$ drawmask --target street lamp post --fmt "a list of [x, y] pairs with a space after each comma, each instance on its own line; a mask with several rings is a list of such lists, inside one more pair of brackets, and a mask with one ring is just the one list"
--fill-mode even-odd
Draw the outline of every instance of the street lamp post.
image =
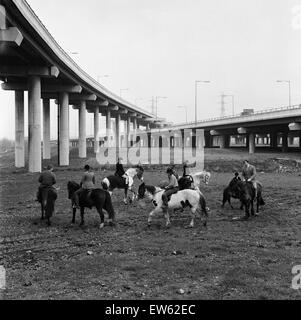
[[277, 83], [288, 83], [289, 95], [289, 107], [293, 106], [292, 105], [291, 102], [291, 81], [289, 80], [278, 80]]
[[235, 113], [235, 101], [234, 103], [235, 96], [233, 95], [223, 95], [224, 97], [228, 97], [232, 98], [232, 114], [234, 117]]
[[185, 109], [186, 113], [186, 123], [188, 123], [188, 110], [187, 106], [178, 106], [178, 108], [183, 109]]
[[161, 99], [167, 99], [167, 97], [160, 96], [156, 96], [156, 119], [158, 119], [158, 100]]
[[211, 81], [197, 80], [195, 82], [195, 122], [197, 125], [198, 119], [198, 114], [197, 110], [198, 108], [198, 97], [197, 90], [198, 92], [197, 88], [198, 84], [203, 83], [211, 83]]

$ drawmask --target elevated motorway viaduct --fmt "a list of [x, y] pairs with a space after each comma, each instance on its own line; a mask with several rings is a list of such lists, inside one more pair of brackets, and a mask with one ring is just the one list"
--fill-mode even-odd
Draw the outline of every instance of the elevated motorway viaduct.
[[[24, 92], [28, 91], [28, 135], [29, 171], [33, 173], [42, 171], [42, 159], [50, 159], [50, 99], [57, 100], [59, 119], [58, 132], [59, 166], [69, 166], [69, 116], [70, 106], [79, 111], [79, 158], [85, 158], [87, 145], [86, 132], [86, 112], [94, 113], [94, 129], [95, 153], [98, 147], [100, 116], [106, 116], [106, 128], [108, 135], [112, 128], [112, 118], [116, 119], [115, 141], [120, 141], [120, 122], [125, 121], [127, 127], [124, 139], [128, 145], [129, 141], [131, 123], [134, 131], [140, 126], [148, 130], [155, 128], [164, 127], [165, 123], [164, 119], [158, 119], [146, 111], [124, 100], [120, 97], [106, 89], [81, 69], [57, 43], [44, 26], [25, 0], [0, 0], [0, 79], [2, 83], [2, 89], [15, 91], [15, 165], [19, 168], [25, 167], [25, 148], [24, 139], [25, 135], [24, 120]], [[41, 130], [42, 126], [41, 115], [43, 115], [43, 134]]]
[[209, 148], [214, 146], [217, 142], [220, 148], [229, 148], [231, 140], [234, 145], [246, 145], [251, 155], [256, 152], [256, 144], [276, 149], [281, 145], [283, 153], [288, 151], [289, 146], [293, 146], [301, 151], [301, 105], [298, 105], [289, 107], [278, 108], [257, 112], [249, 115], [218, 118], [201, 121], [197, 123], [188, 123], [170, 126], [159, 131], [162, 132], [173, 132], [187, 130], [196, 131], [198, 128], [204, 130], [205, 138], [205, 147]]

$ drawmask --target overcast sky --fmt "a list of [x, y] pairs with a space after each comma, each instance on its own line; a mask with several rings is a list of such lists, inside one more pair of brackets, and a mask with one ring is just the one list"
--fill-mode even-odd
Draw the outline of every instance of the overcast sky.
[[[298, 17], [301, 0], [156, 0], [55, 0], [49, 1], [29, 0], [30, 5], [60, 45], [68, 52], [78, 52], [78, 55], [72, 55], [75, 61], [96, 80], [98, 76], [109, 75], [109, 78], [101, 78], [102, 84], [119, 95], [121, 89], [130, 89], [122, 92], [124, 98], [150, 111], [152, 96], [165, 96], [169, 99], [159, 101], [159, 115], [175, 123], [185, 121], [185, 111], [176, 106], [188, 106], [189, 120], [194, 120], [194, 80], [210, 80], [212, 84], [203, 84], [199, 86], [199, 119], [220, 116], [220, 94], [235, 95], [236, 113], [245, 108], [253, 108], [257, 110], [288, 105], [288, 90], [286, 84], [277, 84], [276, 79], [292, 80], [292, 104], [301, 104], [301, 31]], [[0, 90], [0, 137], [14, 138], [14, 94]], [[71, 136], [77, 136], [77, 113], [71, 111]], [[52, 106], [52, 137], [56, 137], [56, 109]], [[227, 115], [232, 113], [231, 99], [227, 99]], [[89, 133], [92, 133], [92, 117], [88, 116]]]

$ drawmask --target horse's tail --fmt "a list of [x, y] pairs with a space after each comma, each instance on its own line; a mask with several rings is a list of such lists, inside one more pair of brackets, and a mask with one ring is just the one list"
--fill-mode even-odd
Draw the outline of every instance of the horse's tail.
[[57, 199], [57, 191], [55, 189], [51, 188], [49, 188], [48, 193], [46, 205], [45, 210], [46, 218], [51, 218], [53, 214], [54, 210], [55, 202]]
[[207, 218], [208, 216], [208, 210], [206, 205], [206, 201], [204, 196], [201, 191], [198, 191], [200, 197], [199, 200], [199, 205], [201, 209], [204, 213], [206, 216]]
[[258, 184], [258, 199], [257, 199], [260, 206], [264, 206], [266, 204], [262, 196], [262, 185], [259, 181]]
[[260, 206], [265, 206], [266, 203], [265, 202], [261, 194], [260, 194], [258, 198], [258, 202]]
[[105, 209], [108, 213], [110, 217], [110, 219], [114, 221], [115, 219], [115, 211], [113, 207], [112, 200], [110, 193], [106, 191], [106, 197], [104, 207]]
[[225, 202], [226, 204], [228, 198], [229, 188], [226, 188], [223, 193], [223, 205], [225, 205]]

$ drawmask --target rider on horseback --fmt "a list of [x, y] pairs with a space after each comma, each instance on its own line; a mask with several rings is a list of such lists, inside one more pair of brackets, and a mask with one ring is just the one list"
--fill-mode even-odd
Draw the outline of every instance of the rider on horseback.
[[90, 166], [88, 165], [87, 164], [84, 168], [85, 172], [83, 176], [80, 184], [81, 188], [74, 193], [74, 202], [77, 209], [81, 208], [80, 207], [79, 204], [79, 200], [81, 193], [85, 191], [88, 199], [90, 192], [95, 189], [95, 175], [93, 171], [92, 173]]
[[40, 176], [38, 182], [39, 180], [40, 185], [37, 194], [37, 200], [35, 201], [41, 202], [42, 200], [42, 193], [43, 189], [46, 189], [51, 188], [56, 192], [57, 192], [55, 188], [53, 187], [56, 183], [56, 177], [54, 173], [53, 172], [54, 169], [52, 165], [48, 165], [47, 170], [43, 172]]
[[247, 159], [246, 161], [245, 159], [244, 164], [242, 171], [242, 175], [244, 179], [244, 181], [249, 182], [251, 182], [254, 188], [255, 192], [255, 198], [257, 198], [257, 183], [256, 176], [257, 174], [255, 166], [251, 165]]
[[122, 158], [118, 158], [117, 164], [116, 165], [116, 169], [115, 176], [117, 176], [125, 180], [126, 187], [127, 186], [129, 185], [129, 177], [126, 173], [123, 167], [123, 164], [121, 163], [123, 160]]
[[169, 185], [164, 189], [167, 190], [163, 193], [162, 198], [163, 202], [162, 209], [165, 211], [167, 211], [169, 199], [172, 195], [177, 193], [179, 191], [179, 187], [178, 182], [173, 172], [173, 169], [168, 167], [167, 172], [169, 180]]

